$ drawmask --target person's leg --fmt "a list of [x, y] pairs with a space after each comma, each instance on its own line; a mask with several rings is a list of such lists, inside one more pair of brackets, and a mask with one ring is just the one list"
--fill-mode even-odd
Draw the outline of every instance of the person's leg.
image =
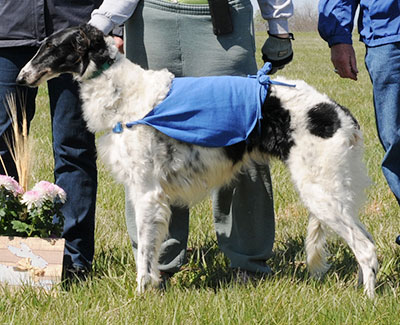
[[95, 210], [97, 186], [96, 151], [94, 135], [88, 131], [82, 115], [77, 83], [73, 81], [71, 75], [61, 75], [60, 77], [50, 80], [48, 84], [52, 120], [53, 148], [55, 163], [54, 175], [56, 184], [65, 190], [67, 194], [67, 200], [62, 208], [62, 212], [65, 218], [63, 236], [66, 240], [64, 263], [67, 271], [84, 270], [90, 270], [92, 263], [94, 251]]
[[[145, 2], [144, 7], [139, 4], [138, 9], [126, 26], [126, 52], [128, 58], [146, 68], [155, 69], [167, 68], [177, 76], [232, 75], [240, 75], [255, 74], [257, 70], [254, 54], [255, 47], [252, 25], [252, 7], [249, 1], [233, 1], [234, 34], [217, 37], [213, 34], [208, 6], [196, 6], [175, 4], [152, 0]], [[252, 170], [251, 175], [246, 173], [234, 186], [223, 189], [213, 196], [215, 224], [220, 248], [231, 260], [232, 266], [252, 271], [265, 272], [270, 271], [264, 262], [271, 254], [274, 237], [274, 218], [271, 187], [268, 167], [263, 166]], [[171, 224], [170, 233], [177, 225]], [[144, 21], [149, 28], [143, 28]], [[246, 236], [251, 236], [251, 240], [247, 240]], [[186, 249], [186, 244], [180, 248]]]
[[395, 43], [371, 48], [367, 48], [367, 52], [365, 60], [373, 86], [374, 102], [378, 134], [384, 149], [385, 153], [382, 163], [382, 170], [390, 187], [400, 205], [400, 43]]
[[[231, 186], [222, 188], [212, 194], [213, 211], [215, 226], [219, 247], [229, 259], [232, 268], [261, 273], [269, 273], [270, 269], [266, 264], [266, 260], [271, 256], [274, 241], [275, 229], [272, 188], [268, 166], [255, 165], [242, 173]], [[244, 76], [256, 74], [257, 68], [255, 57], [255, 46], [252, 19], [253, 15], [251, 2], [245, 0], [239, 1], [230, 1], [232, 7], [233, 33], [216, 37], [213, 32], [208, 15], [199, 15], [194, 18], [190, 16], [180, 16], [180, 36], [182, 52], [183, 72], [186, 76], [226, 75], [239, 75]], [[196, 41], [191, 41], [194, 36]]]
[[182, 76], [182, 69], [181, 54], [177, 24], [177, 13], [173, 9], [176, 4], [159, 0], [145, 0], [140, 1], [132, 17], [125, 23], [124, 46], [125, 54], [128, 59], [146, 69], [158, 70], [166, 68], [176, 76], [178, 77]]
[[[140, 2], [133, 17], [125, 24], [125, 52], [128, 59], [146, 69], [151, 69], [158, 70], [166, 67], [178, 77], [181, 73], [181, 67], [178, 40], [175, 34], [177, 31], [175, 25], [176, 20], [175, 13], [162, 11], [149, 5], [143, 6], [143, 2]], [[159, 270], [171, 274], [176, 273], [186, 261], [186, 254], [189, 226], [189, 208], [171, 207], [171, 218], [168, 238], [162, 243], [159, 264]], [[125, 187], [125, 206], [126, 222], [136, 259], [137, 249], [137, 232], [134, 208], [134, 204], [129, 199], [128, 189]], [[146, 23], [146, 28], [143, 27], [144, 23]]]
[[213, 200], [213, 211], [219, 247], [225, 254], [230, 259], [230, 267], [257, 273], [270, 273], [271, 271], [265, 260], [271, 257], [275, 234], [275, 228], [272, 189], [269, 169], [264, 166], [255, 165], [239, 176], [237, 181], [233, 185], [214, 192], [212, 196]]
[[8, 107], [7, 100], [7, 96], [12, 94], [15, 95], [20, 122], [21, 120], [21, 109], [25, 109], [28, 123], [29, 125], [35, 113], [35, 99], [37, 92], [37, 88], [30, 88], [17, 86], [15, 80], [20, 70], [31, 58], [36, 53], [36, 48], [28, 47], [15, 47], [13, 48], [0, 48], [0, 154], [3, 160], [6, 171], [0, 163], [0, 174], [7, 174], [13, 177], [18, 181], [18, 177], [16, 167], [8, 148], [5, 138], [11, 139], [12, 131], [10, 118], [7, 112]]

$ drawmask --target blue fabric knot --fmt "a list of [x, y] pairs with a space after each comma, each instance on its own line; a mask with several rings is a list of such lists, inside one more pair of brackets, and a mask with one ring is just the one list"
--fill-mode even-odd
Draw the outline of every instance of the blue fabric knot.
[[121, 122], [118, 122], [115, 126], [112, 131], [115, 133], [122, 133], [123, 131], [123, 127]]
[[252, 78], [257, 79], [258, 83], [264, 86], [265, 90], [269, 89], [268, 88], [268, 85], [271, 84], [271, 80], [269, 76], [267, 75], [270, 70], [271, 70], [272, 66], [273, 65], [269, 62], [266, 62], [262, 68], [258, 70], [257, 74], [255, 75], [248, 75], [249, 78]]
[[259, 75], [258, 77], [257, 75], [258, 82], [263, 85], [266, 85], [270, 83], [270, 79], [269, 76], [265, 75]]
[[256, 78], [259, 83], [264, 86], [265, 90], [267, 90], [270, 84], [279, 85], [290, 87], [295, 87], [297, 86], [293, 84], [289, 84], [273, 80], [272, 81], [268, 75], [267, 75], [270, 70], [272, 69], [272, 65], [270, 62], [266, 62], [263, 67], [259, 70], [258, 69], [257, 75], [250, 75], [247, 77], [252, 78]]
[[270, 84], [270, 77], [267, 75], [270, 70], [271, 70], [272, 66], [273, 65], [269, 62], [266, 62], [262, 68], [257, 72], [257, 79], [259, 83], [263, 85], [267, 85]]

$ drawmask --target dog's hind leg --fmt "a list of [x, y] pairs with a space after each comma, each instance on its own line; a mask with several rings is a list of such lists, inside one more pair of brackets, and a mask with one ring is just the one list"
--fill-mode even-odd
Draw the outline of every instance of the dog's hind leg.
[[137, 270], [137, 291], [142, 294], [150, 284], [156, 288], [160, 282], [160, 277], [158, 267], [158, 263], [161, 244], [167, 235], [169, 222], [171, 213], [165, 194], [161, 189], [157, 188], [151, 190], [141, 191], [136, 188], [130, 191], [134, 197], [133, 200], [135, 208], [135, 215], [136, 219], [138, 243], [136, 260]]
[[354, 253], [362, 272], [360, 272], [360, 279], [363, 283], [365, 291], [368, 297], [373, 298], [375, 289], [376, 275], [378, 268], [378, 261], [377, 259], [375, 245], [370, 234], [366, 230], [360, 221], [348, 215], [344, 212], [339, 218], [325, 218], [324, 222], [333, 230], [345, 240]]
[[[357, 260], [362, 270], [364, 289], [367, 294], [371, 299], [374, 295], [376, 276], [378, 265], [375, 246], [371, 236], [357, 217], [355, 212], [356, 208], [350, 198], [352, 194], [343, 187], [342, 190], [334, 193], [329, 192], [330, 188], [317, 184], [315, 178], [312, 183], [307, 184], [303, 182], [302, 187], [301, 196], [304, 202], [314, 216], [311, 220], [311, 223], [316, 223], [316, 225], [311, 225], [313, 236], [322, 237], [323, 228], [321, 228], [321, 224], [328, 226], [341, 237], [345, 240], [354, 253]], [[320, 262], [320, 258], [315, 258], [315, 254], [308, 244], [315, 243], [321, 244], [321, 240], [311, 238], [306, 246], [307, 249], [311, 250], [311, 257], [307, 260], [313, 264], [315, 261]], [[324, 270], [324, 263], [319, 263], [316, 265], [310, 264], [310, 269], [315, 273], [322, 273]], [[315, 222], [314, 217], [318, 219], [319, 222]]]

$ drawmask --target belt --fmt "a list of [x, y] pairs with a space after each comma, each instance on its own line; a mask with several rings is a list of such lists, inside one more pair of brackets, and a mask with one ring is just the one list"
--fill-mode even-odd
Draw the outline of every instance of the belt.
[[186, 4], [191, 5], [208, 5], [208, 0], [169, 0], [169, 2], [174, 3]]

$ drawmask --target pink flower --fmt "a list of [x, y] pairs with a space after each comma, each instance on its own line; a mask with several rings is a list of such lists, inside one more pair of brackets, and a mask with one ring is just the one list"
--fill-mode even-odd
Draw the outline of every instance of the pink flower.
[[66, 199], [66, 194], [64, 190], [60, 187], [52, 183], [45, 181], [41, 181], [35, 185], [32, 190], [38, 192], [42, 195], [44, 200], [48, 200], [53, 201], [57, 198], [63, 203], [65, 203]]
[[20, 185], [17, 181], [15, 181], [13, 177], [2, 175], [0, 175], [0, 188], [1, 186], [3, 187], [9, 191], [15, 196], [17, 196], [23, 194], [24, 192], [23, 188]]
[[39, 191], [33, 190], [29, 190], [31, 191], [28, 191], [23, 194], [21, 202], [27, 206], [28, 208], [28, 210], [30, 210], [34, 207], [41, 207], [44, 202], [45, 199], [43, 195]]
[[35, 185], [32, 190], [26, 192], [22, 197], [22, 203], [27, 205], [29, 211], [34, 207], [41, 207], [45, 201], [55, 202], [53, 201], [58, 198], [64, 204], [66, 200], [66, 194], [64, 190], [58, 186], [52, 183], [45, 181], [41, 181]]

